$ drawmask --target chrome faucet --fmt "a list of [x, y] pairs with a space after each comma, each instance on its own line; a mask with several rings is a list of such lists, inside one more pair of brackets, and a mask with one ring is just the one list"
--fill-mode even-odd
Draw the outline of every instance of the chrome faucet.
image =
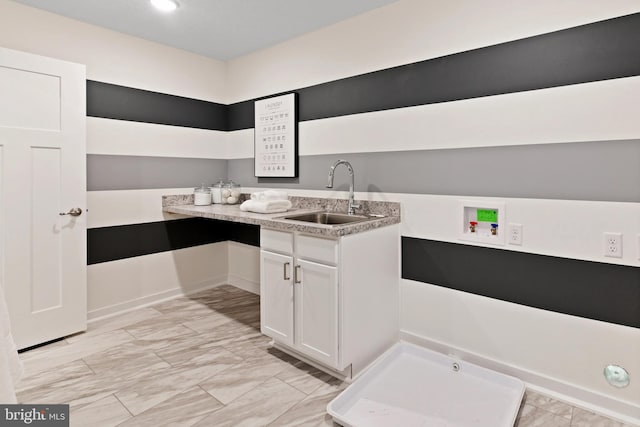
[[361, 208], [359, 204], [355, 204], [354, 197], [354, 171], [352, 165], [348, 161], [344, 160], [337, 160], [330, 168], [328, 179], [328, 183], [326, 188], [333, 188], [333, 184], [334, 174], [335, 170], [338, 165], [343, 164], [347, 167], [351, 180], [349, 190], [349, 195], [348, 214], [351, 215], [355, 214], [355, 209]]

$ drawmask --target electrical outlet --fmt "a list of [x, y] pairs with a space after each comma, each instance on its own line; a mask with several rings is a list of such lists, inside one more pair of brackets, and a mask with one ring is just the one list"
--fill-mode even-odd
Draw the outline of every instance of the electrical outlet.
[[522, 224], [510, 223], [508, 226], [508, 243], [515, 245], [522, 245], [523, 233], [523, 229]]
[[606, 232], [604, 234], [604, 245], [603, 249], [605, 257], [611, 257], [622, 258], [622, 233]]

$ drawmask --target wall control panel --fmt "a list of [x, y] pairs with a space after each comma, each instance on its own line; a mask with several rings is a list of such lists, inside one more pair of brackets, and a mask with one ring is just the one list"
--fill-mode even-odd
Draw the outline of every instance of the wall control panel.
[[459, 239], [464, 240], [484, 243], [504, 245], [507, 232], [505, 220], [505, 204], [500, 202], [490, 201], [460, 201]]

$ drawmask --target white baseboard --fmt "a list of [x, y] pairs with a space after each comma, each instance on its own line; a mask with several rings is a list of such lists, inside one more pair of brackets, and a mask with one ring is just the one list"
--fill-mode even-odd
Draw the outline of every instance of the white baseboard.
[[259, 295], [260, 293], [260, 283], [247, 280], [238, 276], [229, 274], [227, 278], [227, 283], [233, 286], [246, 291]]
[[140, 308], [152, 305], [181, 296], [185, 296], [215, 287], [223, 285], [228, 283], [228, 279], [226, 275], [221, 275], [206, 281], [198, 283], [184, 288], [179, 287], [158, 293], [142, 297], [116, 304], [87, 312], [87, 317], [88, 323], [90, 323], [117, 315]]
[[619, 400], [570, 384], [562, 382], [552, 378], [467, 351], [444, 343], [426, 338], [410, 332], [400, 331], [400, 339], [441, 353], [446, 354], [495, 371], [518, 378], [526, 383], [527, 388], [534, 390], [574, 406], [580, 407], [595, 413], [627, 423], [634, 425], [640, 425], [640, 408], [635, 404]]

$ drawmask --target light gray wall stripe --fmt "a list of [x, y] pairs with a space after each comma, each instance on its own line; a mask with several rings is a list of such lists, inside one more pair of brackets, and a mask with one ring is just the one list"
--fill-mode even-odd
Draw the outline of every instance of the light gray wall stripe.
[[[477, 196], [631, 202], [640, 202], [640, 140], [612, 141], [434, 150], [324, 155], [300, 157], [300, 177], [295, 179], [258, 179], [254, 177], [253, 159], [230, 160], [228, 164], [228, 177], [246, 186], [259, 187], [313, 189], [325, 189], [329, 166], [340, 157], [350, 161], [355, 169], [356, 191]], [[333, 187], [338, 190], [348, 190], [347, 170], [337, 170]]]
[[218, 159], [179, 158], [165, 157], [127, 156], [117, 155], [87, 155], [87, 191], [169, 188], [178, 188], [195, 187], [203, 183], [210, 185], [220, 179], [225, 179], [227, 175], [227, 161]]

